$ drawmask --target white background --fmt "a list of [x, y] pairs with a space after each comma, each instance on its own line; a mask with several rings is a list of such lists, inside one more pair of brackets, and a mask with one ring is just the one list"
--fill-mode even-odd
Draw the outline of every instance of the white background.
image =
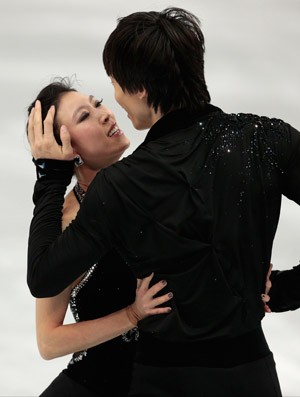
[[[96, 0], [12, 0], [0, 2], [0, 94], [1, 124], [0, 157], [1, 214], [0, 223], [0, 311], [1, 315], [0, 332], [0, 396], [37, 396], [68, 362], [69, 356], [48, 362], [39, 357], [35, 340], [34, 311], [34, 300], [26, 286], [26, 256], [28, 229], [33, 207], [31, 200], [35, 174], [25, 136], [26, 108], [41, 88], [55, 76], [69, 76], [75, 74], [81, 82], [79, 89], [88, 94], [103, 98], [105, 103], [115, 111], [119, 124], [131, 139], [132, 145], [128, 153], [143, 140], [146, 132], [135, 132], [122, 110], [114, 102], [112, 88], [102, 66], [102, 48], [109, 34], [115, 27], [117, 18], [139, 10], [160, 10], [171, 5], [185, 8], [193, 12], [200, 18], [206, 39], [206, 76], [213, 103], [228, 112], [249, 112], [281, 118], [300, 130], [299, 108], [300, 98], [300, 59], [299, 50], [300, 28], [300, 0], [175, 0], [171, 3], [164, 1], [136, 0], [131, 1], [113, 0], [106, 1]], [[300, 396], [300, 334], [298, 330], [300, 323], [300, 313], [296, 312], [267, 315], [263, 323], [270, 347], [274, 353], [284, 396]], [[284, 269], [298, 264], [300, 253], [300, 209], [294, 204], [284, 199], [281, 218], [274, 246], [273, 259], [274, 267]]]

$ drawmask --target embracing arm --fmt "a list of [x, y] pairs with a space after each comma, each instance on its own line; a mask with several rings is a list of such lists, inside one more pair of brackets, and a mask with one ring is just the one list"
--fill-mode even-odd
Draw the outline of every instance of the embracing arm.
[[43, 358], [48, 360], [65, 355], [90, 348], [114, 338], [128, 331], [136, 326], [138, 321], [150, 315], [167, 313], [171, 310], [170, 307], [156, 307], [168, 301], [172, 298], [172, 294], [168, 294], [158, 297], [154, 296], [166, 286], [165, 282], [161, 281], [149, 288], [149, 284], [154, 274], [142, 280], [138, 280], [135, 302], [127, 307], [106, 316], [97, 319], [64, 325], [63, 323], [65, 316], [72, 286], [67, 287], [64, 291], [55, 297], [38, 299], [36, 301], [36, 324], [37, 340], [40, 353]]
[[[274, 150], [278, 155], [281, 172], [281, 179], [282, 193], [289, 199], [300, 205], [300, 133], [288, 124], [282, 123], [280, 126], [280, 135], [277, 130]], [[270, 286], [266, 285], [266, 292], [267, 300], [263, 299], [272, 312], [282, 312], [290, 310], [294, 310], [300, 307], [300, 264], [290, 269], [281, 271], [277, 270], [272, 271], [270, 277]]]
[[300, 265], [288, 270], [281, 271], [277, 270], [272, 271], [272, 265], [271, 265], [268, 272], [266, 279], [265, 288], [264, 294], [261, 294], [265, 309], [265, 312], [283, 312], [291, 310], [297, 310], [300, 306]]
[[272, 271], [271, 276], [271, 280], [272, 286], [269, 292], [270, 299], [268, 305], [273, 312], [281, 312], [298, 309], [300, 306], [300, 264], [288, 270], [280, 271]]
[[[273, 312], [281, 312], [290, 310], [294, 310], [300, 307], [300, 264], [288, 270], [279, 271], [279, 270], [272, 271], [270, 279], [272, 284], [269, 294], [270, 298], [268, 305]], [[282, 180], [283, 194], [289, 199], [300, 205], [300, 132], [288, 125], [286, 128], [286, 132], [287, 138], [283, 140], [284, 143], [281, 148], [281, 152], [285, 159], [282, 176]], [[288, 146], [289, 150], [286, 149]]]
[[[37, 175], [38, 179], [35, 185], [33, 200], [35, 205], [34, 214], [30, 228], [28, 247], [28, 259], [27, 282], [31, 292], [35, 297], [43, 298], [57, 295], [105, 255], [111, 247], [104, 224], [102, 228], [99, 221], [97, 223], [97, 212], [101, 211], [101, 204], [91, 185], [86, 197], [87, 205], [83, 204], [86, 208], [84, 214], [78, 215], [76, 222], [73, 223], [61, 234], [61, 226], [62, 210], [66, 188], [70, 182], [73, 174], [74, 162], [74, 154], [70, 142], [70, 137], [67, 131], [62, 128], [61, 133], [62, 147], [56, 143], [53, 133], [54, 108], [50, 109], [43, 125], [40, 106], [38, 102], [30, 116], [28, 126], [28, 137], [37, 169]], [[102, 225], [105, 218], [100, 216]], [[91, 201], [87, 197], [92, 196]]]
[[[98, 203], [93, 203], [89, 213], [81, 216], [62, 233], [62, 211], [66, 187], [71, 179], [73, 168], [73, 162], [49, 160], [44, 160], [43, 165], [45, 174], [36, 181], [34, 192], [34, 202], [35, 206], [33, 218], [31, 222], [28, 244], [28, 257], [27, 282], [31, 292], [36, 297], [43, 298], [57, 295], [94, 264], [104, 256], [111, 247], [104, 232], [101, 237], [101, 225], [89, 218], [94, 217], [97, 212], [92, 209], [97, 207]], [[84, 226], [86, 220], [94, 224], [94, 230], [89, 228], [88, 232]]]

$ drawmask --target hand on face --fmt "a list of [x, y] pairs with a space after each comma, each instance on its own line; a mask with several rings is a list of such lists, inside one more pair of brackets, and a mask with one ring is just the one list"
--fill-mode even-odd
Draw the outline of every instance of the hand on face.
[[68, 160], [73, 160], [75, 156], [74, 150], [71, 145], [71, 140], [69, 132], [65, 126], [61, 126], [60, 135], [62, 145], [60, 145], [56, 142], [53, 131], [53, 126], [55, 111], [54, 105], [50, 108], [44, 121], [42, 121], [41, 105], [39, 101], [36, 101], [35, 107], [31, 111], [28, 122], [28, 138], [31, 149], [32, 156], [36, 159], [45, 159]]

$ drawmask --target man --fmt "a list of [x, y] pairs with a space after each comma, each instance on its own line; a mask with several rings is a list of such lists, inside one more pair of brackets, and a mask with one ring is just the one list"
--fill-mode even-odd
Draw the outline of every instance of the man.
[[[140, 278], [154, 271], [154, 280], [165, 278], [173, 293], [172, 312], [164, 317], [155, 316], [139, 323], [140, 333], [131, 396], [281, 396], [274, 362], [261, 328], [264, 311], [260, 296], [263, 291], [271, 256], [272, 245], [279, 217], [282, 193], [300, 204], [300, 133], [283, 121], [249, 114], [226, 114], [211, 104], [204, 76], [204, 39], [197, 18], [186, 10], [171, 8], [160, 12], [138, 12], [121, 19], [106, 43], [103, 54], [104, 66], [113, 83], [116, 99], [126, 112], [136, 130], [150, 129], [145, 140], [133, 154], [98, 174], [90, 188], [75, 222], [60, 236], [59, 224], [62, 197], [70, 178], [73, 154], [67, 131], [61, 127], [62, 148], [51, 141], [51, 114], [47, 120], [43, 136], [38, 112], [31, 118], [31, 145], [39, 176], [34, 192], [35, 212], [31, 225], [28, 256], [28, 284], [34, 296], [54, 296], [114, 246], [125, 259], [136, 276]], [[300, 269], [294, 268], [292, 277], [274, 273], [272, 280], [274, 291], [278, 291], [278, 306], [285, 298], [284, 309], [299, 307], [299, 297], [288, 290], [292, 279], [294, 292]]]

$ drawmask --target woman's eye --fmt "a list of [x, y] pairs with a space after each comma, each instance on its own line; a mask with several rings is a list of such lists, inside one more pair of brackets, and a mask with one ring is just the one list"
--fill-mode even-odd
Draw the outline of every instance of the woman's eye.
[[99, 100], [96, 100], [95, 102], [95, 106], [96, 108], [100, 106], [101, 106], [101, 105], [103, 101], [103, 99]]
[[89, 115], [89, 113], [88, 112], [84, 112], [84, 114], [83, 112], [79, 119], [79, 122], [81, 122], [85, 120]]

